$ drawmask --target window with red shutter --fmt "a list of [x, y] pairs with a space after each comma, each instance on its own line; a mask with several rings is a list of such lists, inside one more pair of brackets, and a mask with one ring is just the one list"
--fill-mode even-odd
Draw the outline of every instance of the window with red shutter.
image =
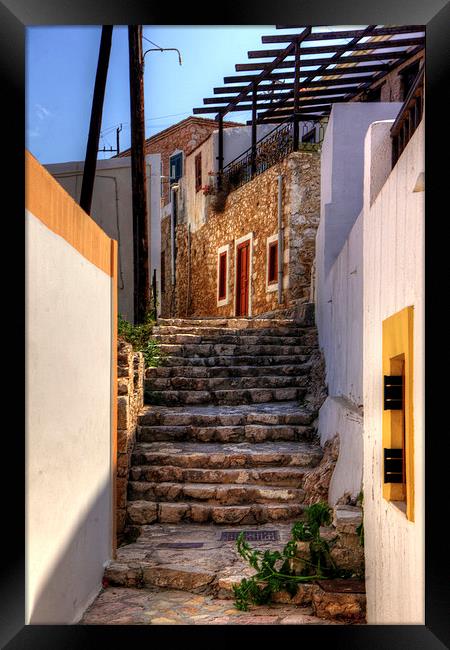
[[278, 242], [276, 241], [269, 244], [268, 255], [268, 284], [272, 283], [277, 282], [278, 253]]
[[226, 282], [227, 260], [227, 252], [225, 251], [219, 255], [219, 269], [218, 288], [219, 286], [218, 295], [218, 299], [222, 300], [226, 298]]
[[202, 179], [201, 158], [201, 153], [199, 153], [195, 158], [195, 180], [196, 192], [197, 192], [201, 189], [202, 185]]

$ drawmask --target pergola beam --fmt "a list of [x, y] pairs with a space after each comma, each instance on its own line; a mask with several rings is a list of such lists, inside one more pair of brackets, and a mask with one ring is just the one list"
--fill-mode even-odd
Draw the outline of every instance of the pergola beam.
[[[380, 61], [380, 59], [389, 60], [399, 58], [408, 58], [411, 53], [407, 51], [397, 51], [382, 53], [374, 53], [363, 55], [352, 55], [341, 58], [340, 63], [359, 63]], [[265, 69], [269, 64], [262, 62], [253, 63], [236, 64], [235, 69], [237, 72], [242, 71], [255, 71]], [[306, 59], [301, 63], [305, 66], [314, 66], [331, 65], [333, 57], [322, 57], [318, 59]], [[294, 68], [294, 61], [283, 61], [276, 69]], [[371, 48], [366, 47], [367, 50]]]
[[[387, 48], [392, 48], [407, 47], [424, 43], [424, 37], [411, 38], [398, 40], [386, 40], [374, 42], [369, 41], [362, 43], [352, 44], [352, 41], [346, 44], [315, 47], [301, 47], [301, 56], [312, 55], [320, 53], [331, 53], [336, 52], [337, 48], [341, 48], [341, 52], [350, 51], [360, 51]], [[278, 56], [284, 50], [256, 50], [247, 52], [249, 58], [270, 58]]]
[[[326, 76], [343, 76], [347, 74], [355, 75], [357, 73], [367, 73], [384, 71], [388, 71], [390, 68], [389, 64], [385, 64], [381, 63], [377, 64], [374, 63], [370, 65], [347, 67], [339, 66], [326, 71]], [[230, 84], [253, 81], [255, 77], [252, 75], [237, 75], [224, 77], [224, 84]], [[274, 81], [288, 79], [294, 79], [295, 75], [293, 71], [287, 71], [289, 72], [272, 73], [266, 77], [266, 81]], [[301, 64], [301, 76], [310, 76], [315, 70], [305, 70]], [[233, 90], [233, 88], [229, 88], [225, 90], [229, 92]], [[350, 76], [346, 81], [351, 80]], [[407, 57], [401, 57], [402, 60]], [[215, 88], [213, 92], [217, 92]]]
[[[332, 95], [345, 95], [349, 92], [357, 90], [362, 83], [360, 82], [356, 84], [334, 88], [328, 88], [324, 82], [321, 89], [306, 89], [300, 93], [300, 97], [310, 97]], [[270, 98], [281, 99], [292, 97], [291, 92], [275, 92], [269, 88], [265, 93], [259, 92], [256, 95], [256, 102], [267, 102]], [[234, 99], [233, 96], [220, 97], [204, 98], [204, 104], [230, 103]], [[289, 84], [289, 87], [285, 89], [287, 90], [294, 88], [294, 84]]]
[[[305, 42], [324, 40], [332, 40], [344, 38], [348, 38], [363, 37], [364, 28], [360, 30], [340, 30], [328, 32], [319, 32], [311, 33]], [[418, 33], [426, 30], [424, 25], [403, 25], [401, 26], [385, 26], [378, 28], [373, 32], [373, 36], [410, 33]], [[262, 36], [262, 44], [277, 43], [283, 43], [292, 42], [293, 34], [283, 34], [281, 35], [276, 35]]]
[[[241, 92], [236, 99], [223, 109], [223, 115], [227, 113], [234, 105], [246, 97], [253, 88], [255, 83], [257, 84], [261, 81], [274, 69], [295, 49], [295, 43], [290, 43], [284, 50], [280, 50], [278, 55], [276, 57], [255, 79], [247, 88], [247, 89]], [[307, 37], [311, 32], [311, 26], [307, 26], [304, 30], [303, 34], [296, 38], [296, 42], [300, 42], [302, 39]]]
[[[327, 79], [315, 81], [308, 84], [308, 87], [313, 89], [331, 86], [341, 86], [350, 88], [351, 86], [358, 85], [367, 81], [371, 81], [373, 77], [371, 76], [354, 76], [356, 77], [338, 78], [334, 80], [327, 80]], [[258, 94], [286, 90], [290, 90], [294, 88], [294, 83], [278, 83], [258, 87]], [[232, 87], [228, 86], [228, 87], [213, 88], [214, 93], [219, 94], [238, 92], [245, 87], [241, 86]], [[206, 98], [202, 101], [206, 103], [212, 103], [211, 100], [218, 101], [225, 101], [225, 98]]]

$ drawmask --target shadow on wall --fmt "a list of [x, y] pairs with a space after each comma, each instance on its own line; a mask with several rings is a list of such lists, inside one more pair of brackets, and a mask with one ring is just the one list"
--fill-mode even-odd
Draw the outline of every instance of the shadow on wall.
[[[62, 549], [56, 562], [33, 599], [28, 615], [30, 624], [73, 624], [77, 622], [100, 590], [105, 563], [112, 557], [112, 528], [111, 524], [112, 500], [112, 485], [108, 482], [100, 491], [97, 496], [87, 509], [83, 518], [74, 529], [66, 546]], [[30, 598], [29, 592], [28, 575], [32, 567], [26, 566], [26, 599]], [[28, 547], [33, 545], [33, 537], [26, 540], [27, 550], [26, 557], [29, 555]], [[48, 544], [52, 544], [52, 540], [48, 539]]]

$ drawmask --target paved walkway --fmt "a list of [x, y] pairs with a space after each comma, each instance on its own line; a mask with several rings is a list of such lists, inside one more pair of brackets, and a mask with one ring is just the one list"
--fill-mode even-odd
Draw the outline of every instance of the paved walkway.
[[339, 623], [314, 617], [310, 608], [300, 608], [294, 605], [279, 605], [252, 607], [246, 612], [241, 612], [235, 608], [232, 601], [215, 599], [210, 596], [197, 595], [184, 591], [109, 587], [102, 591], [93, 604], [85, 613], [80, 623], [84, 625], [208, 625], [212, 624], [239, 625], [302, 625], [306, 624], [335, 625]]

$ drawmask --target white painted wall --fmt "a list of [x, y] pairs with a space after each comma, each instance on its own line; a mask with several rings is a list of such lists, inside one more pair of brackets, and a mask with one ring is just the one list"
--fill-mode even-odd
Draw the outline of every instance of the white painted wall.
[[[335, 435], [339, 434], [340, 448], [338, 461], [330, 483], [329, 502], [333, 505], [346, 493], [356, 498], [362, 488], [363, 452], [362, 387], [362, 302], [363, 294], [362, 237], [363, 227], [361, 214], [355, 223], [341, 252], [326, 277], [320, 276], [320, 300], [316, 304], [317, 319], [320, 324], [319, 339], [326, 361], [326, 381], [328, 388], [328, 397], [319, 412], [319, 432], [322, 445]], [[316, 242], [316, 264], [323, 265], [324, 243], [324, 227], [318, 230]]]
[[382, 103], [376, 102], [348, 102], [350, 103], [334, 104], [331, 112], [322, 147], [321, 168], [321, 220], [325, 229], [323, 272], [327, 274], [342, 248], [362, 208], [363, 195], [364, 138], [368, 127], [374, 121], [395, 118], [401, 107], [401, 103], [395, 102]]
[[[387, 167], [378, 152], [388, 149], [390, 122], [374, 123], [369, 130], [365, 140], [364, 248], [363, 335], [364, 473], [364, 514], [366, 563], [367, 617], [370, 624], [425, 624], [424, 605], [424, 490], [424, 192], [413, 192], [417, 179], [424, 170], [424, 118], [375, 199], [373, 188], [375, 178], [379, 187]], [[408, 521], [404, 513], [382, 497], [382, 320], [410, 305], [414, 305], [414, 464], [415, 486], [415, 523]]]
[[26, 212], [26, 624], [70, 624], [76, 622], [99, 590], [105, 562], [111, 558], [112, 531], [111, 438], [111, 362], [112, 326], [111, 277], [87, 260], [65, 240], [51, 231], [30, 212]]
[[[94, 186], [91, 216], [110, 237], [118, 241], [119, 255], [118, 300], [120, 313], [129, 321], [133, 321], [134, 307], [133, 290], [134, 284], [133, 261], [133, 227], [131, 173], [131, 156], [97, 161], [97, 168]], [[149, 262], [150, 284], [152, 280], [153, 268], [157, 270], [158, 304], [161, 305], [160, 284], [161, 233], [160, 154], [148, 154], [146, 158], [147, 190], [150, 247]], [[80, 196], [84, 161], [45, 165], [45, 167], [78, 203]]]

